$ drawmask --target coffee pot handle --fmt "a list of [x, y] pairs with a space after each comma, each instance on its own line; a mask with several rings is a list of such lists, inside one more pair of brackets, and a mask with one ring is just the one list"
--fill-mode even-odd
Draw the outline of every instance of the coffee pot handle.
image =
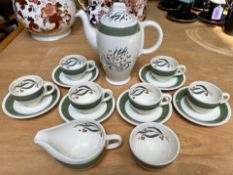
[[[122, 142], [122, 140], [121, 136], [116, 134], [111, 134], [113, 135], [106, 135], [106, 149], [112, 149], [116, 148], [120, 146]], [[114, 143], [109, 143], [112, 142]]]
[[144, 41], [144, 28], [147, 27], [152, 27], [157, 30], [158, 34], [158, 38], [157, 41], [155, 41], [154, 45], [152, 47], [145, 49], [143, 48], [141, 52], [141, 54], [149, 54], [153, 52], [159, 48], [162, 42], [163, 38], [163, 33], [161, 28], [159, 24], [156, 22], [149, 20], [145, 20], [147, 21], [140, 22], [142, 31], [142, 44]]

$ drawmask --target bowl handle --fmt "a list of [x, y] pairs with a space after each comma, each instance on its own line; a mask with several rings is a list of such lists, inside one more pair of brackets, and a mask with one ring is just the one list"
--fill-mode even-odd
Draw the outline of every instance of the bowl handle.
[[149, 54], [153, 52], [159, 48], [162, 42], [163, 38], [163, 33], [161, 28], [159, 24], [156, 22], [149, 20], [145, 20], [147, 21], [140, 22], [140, 23], [142, 27], [142, 33], [143, 31], [142, 35], [143, 35], [142, 39], [142, 43], [144, 43], [144, 28], [147, 27], [152, 27], [157, 30], [158, 34], [158, 37], [157, 41], [155, 41], [154, 45], [152, 47], [145, 49], [143, 48], [141, 52], [141, 54]]
[[[116, 148], [120, 146], [122, 142], [122, 140], [121, 136], [116, 134], [111, 134], [113, 135], [107, 135], [106, 138], [106, 149], [112, 149]], [[114, 143], [109, 143], [112, 142]]]

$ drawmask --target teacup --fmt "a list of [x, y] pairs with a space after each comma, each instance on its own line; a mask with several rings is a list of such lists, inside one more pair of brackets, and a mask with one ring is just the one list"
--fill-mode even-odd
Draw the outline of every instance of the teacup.
[[141, 166], [144, 168], [152, 170], [158, 168], [160, 168], [169, 164], [173, 161], [175, 160], [179, 153], [180, 149], [180, 144], [179, 139], [175, 133], [169, 128], [164, 125], [158, 123], [152, 122], [149, 122], [141, 124], [134, 128], [130, 135], [129, 144], [130, 144], [130, 148], [134, 156]]
[[147, 83], [137, 83], [130, 88], [128, 93], [129, 95], [129, 100], [131, 108], [136, 112], [142, 114], [147, 114], [157, 107], [160, 106], [168, 105], [171, 101], [172, 99], [171, 95], [167, 94], [163, 94], [160, 89], [151, 84]]
[[215, 108], [219, 105], [224, 103], [228, 101], [230, 97], [230, 94], [225, 92], [222, 92], [220, 88], [211, 83], [203, 81], [196, 81], [192, 83], [191, 83], [188, 88], [188, 96], [187, 101], [191, 108], [197, 112], [202, 113], [206, 113]]
[[38, 104], [42, 99], [44, 97], [53, 93], [55, 89], [55, 85], [52, 83], [48, 82], [44, 82], [42, 78], [38, 76], [34, 75], [27, 75], [18, 78], [11, 83], [9, 87], [9, 92], [15, 99], [17, 101], [26, 106], [34, 106]]
[[166, 81], [176, 76], [179, 76], [185, 73], [186, 69], [187, 68], [183, 65], [179, 65], [179, 64], [174, 58], [167, 56], [157, 56], [152, 59], [151, 58], [150, 65], [151, 73], [152, 77], [158, 80], [159, 81]]
[[107, 135], [103, 126], [99, 123], [93, 120], [78, 119], [71, 122], [62, 124], [57, 126], [39, 131], [34, 138], [34, 142], [42, 147], [51, 155], [59, 161], [70, 167], [75, 168], [81, 168], [79, 169], [87, 168], [95, 164], [99, 160], [100, 160], [104, 150], [108, 150], [113, 149], [119, 147], [122, 141], [122, 137], [116, 134]]
[[70, 55], [63, 57], [60, 61], [59, 65], [62, 71], [66, 77], [72, 80], [77, 80], [81, 78], [88, 72], [90, 72], [95, 69], [96, 65], [94, 61], [90, 60], [87, 60], [84, 56], [78, 55]]
[[85, 113], [92, 113], [97, 110], [100, 104], [109, 100], [112, 98], [112, 91], [109, 89], [104, 89], [99, 85], [97, 83], [91, 82], [84, 82], [86, 83], [82, 83], [75, 85], [69, 90], [68, 95], [70, 101], [73, 107], [78, 109], [80, 112]]

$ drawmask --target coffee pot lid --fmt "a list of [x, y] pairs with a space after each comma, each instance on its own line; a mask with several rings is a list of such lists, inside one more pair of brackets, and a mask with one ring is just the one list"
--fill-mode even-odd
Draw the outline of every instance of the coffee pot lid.
[[111, 27], [116, 28], [120, 28], [129, 27], [134, 25], [138, 23], [136, 16], [132, 14], [131, 14], [127, 11], [127, 7], [126, 7], [125, 3], [115, 2], [112, 7], [107, 14], [106, 14], [100, 19], [101, 24]]

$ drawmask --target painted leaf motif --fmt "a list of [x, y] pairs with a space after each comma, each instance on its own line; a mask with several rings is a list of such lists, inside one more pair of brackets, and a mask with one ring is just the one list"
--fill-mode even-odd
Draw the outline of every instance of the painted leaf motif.
[[144, 93], [147, 94], [149, 93], [149, 89], [146, 88], [142, 86], [139, 86], [134, 89], [133, 90], [130, 95], [132, 95], [134, 97], [139, 96]]
[[62, 65], [68, 67], [66, 68], [72, 67], [79, 63], [80, 65], [81, 63], [81, 61], [74, 57], [71, 57], [71, 58], [67, 60], [63, 63], [62, 64]]
[[169, 61], [163, 58], [161, 58], [157, 60], [153, 63], [155, 64], [159, 67], [166, 67], [164, 66], [170, 67], [171, 66], [169, 62], [167, 62]]
[[27, 79], [23, 81], [16, 86], [15, 85], [14, 89], [18, 89], [19, 88], [21, 90], [30, 89], [35, 86], [36, 87], [38, 87], [37, 81], [36, 83], [35, 81], [30, 79]]
[[209, 91], [208, 90], [205, 86], [201, 85], [197, 85], [195, 86], [190, 89], [192, 93], [197, 94], [205, 94], [203, 95], [207, 96], [209, 95]]
[[139, 134], [142, 136], [138, 138], [141, 140], [144, 140], [146, 138], [154, 138], [158, 137], [159, 139], [163, 141], [164, 139], [165, 138], [168, 142], [168, 138], [162, 133], [162, 131], [155, 127], [150, 127], [146, 128], [138, 132], [137, 135]]
[[91, 94], [93, 94], [93, 92], [96, 92], [89, 87], [84, 85], [82, 86], [81, 86], [75, 90], [72, 94], [73, 95], [83, 96], [84, 95], [88, 93]]
[[125, 13], [120, 12], [117, 12], [110, 14], [110, 19], [113, 21], [119, 21], [119, 22], [123, 20], [125, 17]]
[[79, 127], [83, 127], [82, 133], [83, 132], [88, 132], [86, 131], [95, 132], [99, 132], [100, 131], [99, 127], [95, 124], [90, 122], [85, 122], [87, 123], [79, 123], [74, 126], [74, 128]]

